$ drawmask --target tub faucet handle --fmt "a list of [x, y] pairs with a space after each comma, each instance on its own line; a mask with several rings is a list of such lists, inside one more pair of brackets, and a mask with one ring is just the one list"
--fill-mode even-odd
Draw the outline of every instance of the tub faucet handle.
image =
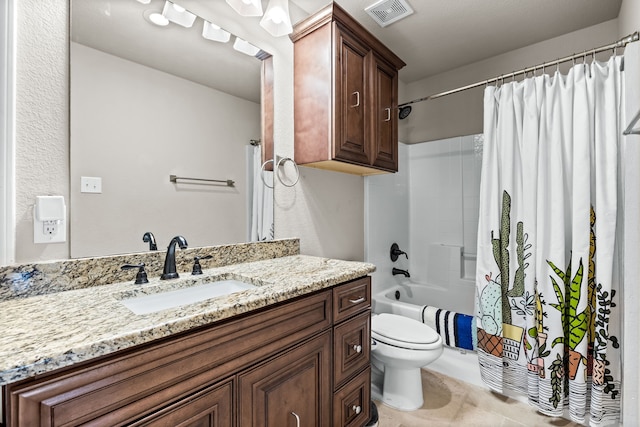
[[393, 243], [390, 249], [390, 257], [393, 262], [397, 261], [397, 260], [400, 255], [404, 255], [408, 260], [408, 256], [407, 253], [401, 250], [400, 249], [397, 243]]

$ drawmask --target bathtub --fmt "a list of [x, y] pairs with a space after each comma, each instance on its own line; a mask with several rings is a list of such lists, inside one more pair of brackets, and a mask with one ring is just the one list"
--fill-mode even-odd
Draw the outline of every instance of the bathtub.
[[[474, 305], [475, 287], [473, 282], [469, 281], [447, 287], [443, 287], [406, 281], [373, 295], [373, 313], [389, 313], [401, 315], [420, 321], [422, 320], [422, 310], [425, 305], [433, 306], [444, 309], [470, 315], [474, 315]], [[463, 350], [445, 346], [442, 356], [430, 364], [426, 368], [481, 387], [486, 387], [481, 379], [476, 351]]]

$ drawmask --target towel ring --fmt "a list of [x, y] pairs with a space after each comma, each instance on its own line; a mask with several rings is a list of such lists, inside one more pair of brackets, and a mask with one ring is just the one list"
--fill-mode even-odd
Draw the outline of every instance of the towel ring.
[[[288, 157], [281, 157], [276, 164], [277, 173], [278, 179], [282, 184], [283, 185], [287, 187], [291, 187], [295, 186], [298, 182], [300, 177], [300, 174], [298, 166], [294, 160]], [[279, 168], [287, 162], [288, 161], [292, 162], [295, 168], [297, 174], [296, 178], [292, 183], [288, 184], [283, 181], [281, 176], [280, 173], [281, 168]]]
[[273, 189], [274, 187], [273, 185], [271, 186], [266, 183], [264, 175], [265, 170], [265, 166], [269, 163], [274, 163], [274, 161], [273, 159], [269, 159], [262, 164], [261, 169], [261, 178], [264, 185], [268, 188]]

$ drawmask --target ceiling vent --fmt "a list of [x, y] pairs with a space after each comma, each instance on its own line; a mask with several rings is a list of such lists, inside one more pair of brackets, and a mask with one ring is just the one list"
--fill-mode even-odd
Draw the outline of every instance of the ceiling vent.
[[385, 27], [393, 23], [410, 15], [414, 12], [410, 5], [404, 0], [381, 0], [364, 9], [380, 26]]

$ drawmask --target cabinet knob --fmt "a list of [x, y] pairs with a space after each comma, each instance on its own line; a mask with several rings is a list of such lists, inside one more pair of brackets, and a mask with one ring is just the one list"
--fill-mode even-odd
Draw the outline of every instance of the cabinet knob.
[[351, 94], [356, 96], [356, 103], [350, 107], [353, 107], [351, 108], [359, 107], [360, 105], [360, 92], [358, 91], [356, 91]]
[[387, 118], [384, 120], [387, 122], [391, 120], [391, 109], [389, 108], [385, 108], [385, 110], [387, 114]]
[[359, 406], [354, 405], [353, 404], [352, 409], [356, 414], [360, 414], [362, 410], [361, 406], [357, 405]]
[[353, 345], [353, 348], [357, 353], [361, 353], [362, 351], [362, 346], [360, 345]]
[[291, 414], [295, 417], [296, 421], [296, 427], [300, 427], [300, 418], [295, 412], [291, 412]]

